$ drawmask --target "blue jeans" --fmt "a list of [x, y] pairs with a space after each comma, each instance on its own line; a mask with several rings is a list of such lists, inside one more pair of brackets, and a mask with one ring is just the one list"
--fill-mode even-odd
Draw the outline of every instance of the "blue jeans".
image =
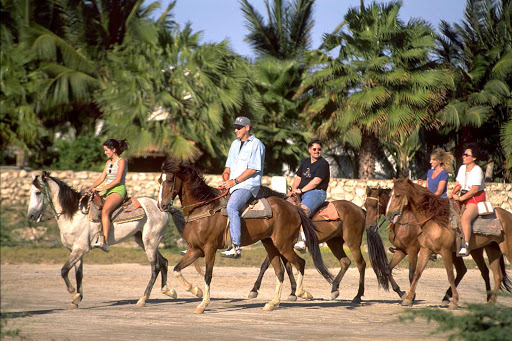
[[227, 206], [227, 210], [229, 221], [230, 227], [230, 231], [233, 244], [240, 245], [241, 243], [241, 220], [240, 215], [243, 207], [252, 197], [251, 191], [244, 189], [238, 189], [232, 192], [229, 200]]
[[301, 200], [301, 204], [305, 206], [309, 209], [311, 214], [313, 214], [318, 208], [321, 205], [325, 202], [326, 198], [326, 191], [322, 190], [317, 190], [313, 189], [302, 194]]

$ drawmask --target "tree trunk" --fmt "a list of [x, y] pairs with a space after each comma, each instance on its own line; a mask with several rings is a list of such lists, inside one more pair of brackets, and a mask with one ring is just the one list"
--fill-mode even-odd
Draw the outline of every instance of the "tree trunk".
[[16, 166], [18, 167], [22, 167], [26, 166], [26, 160], [27, 154], [25, 150], [21, 147], [17, 147], [15, 152], [16, 156]]
[[361, 142], [360, 157], [359, 178], [366, 180], [375, 178], [375, 156], [378, 150], [379, 141], [375, 135], [363, 132], [362, 140]]

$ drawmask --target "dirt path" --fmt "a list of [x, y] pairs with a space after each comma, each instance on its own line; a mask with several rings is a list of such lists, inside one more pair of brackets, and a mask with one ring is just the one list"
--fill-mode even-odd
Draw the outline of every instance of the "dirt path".
[[[330, 288], [315, 270], [307, 270], [305, 280], [306, 289], [316, 297], [313, 301], [282, 302], [280, 308], [272, 312], [262, 311], [265, 302], [272, 298], [275, 285], [275, 277], [271, 271], [266, 274], [259, 297], [253, 300], [246, 299], [258, 272], [258, 268], [235, 268], [223, 267], [215, 268], [212, 284], [212, 302], [204, 315], [194, 315], [193, 311], [199, 300], [183, 290], [177, 281], [171, 276], [169, 287], [177, 290], [178, 298], [173, 300], [161, 294], [159, 280], [146, 307], [140, 309], [134, 305], [142, 294], [149, 278], [149, 267], [135, 264], [84, 265], [84, 299], [77, 310], [66, 310], [71, 299], [60, 276], [60, 265], [31, 265], [1, 265], [1, 313], [15, 313], [8, 320], [7, 329], [19, 328], [23, 337], [34, 340], [189, 340], [243, 340], [248, 339], [271, 340], [337, 339], [420, 340], [445, 339], [445, 337], [429, 335], [434, 325], [428, 325], [423, 319], [410, 323], [400, 323], [397, 317], [409, 308], [402, 308], [395, 293], [379, 290], [373, 270], [366, 269], [366, 290], [362, 305], [354, 305], [350, 303], [357, 290], [358, 275], [356, 269], [350, 269], [342, 281], [340, 297], [335, 301], [330, 300]], [[412, 309], [437, 306], [447, 287], [446, 275], [444, 269], [427, 269], [423, 275], [418, 288], [417, 303]], [[461, 304], [469, 302], [484, 302], [483, 283], [477, 270], [470, 270], [460, 286]], [[192, 283], [203, 288], [202, 278], [191, 269], [185, 269], [184, 274]], [[395, 270], [395, 279], [406, 288], [407, 270]], [[499, 297], [499, 302], [512, 306], [512, 297]], [[289, 286], [287, 281], [281, 298], [286, 299], [289, 293]]]

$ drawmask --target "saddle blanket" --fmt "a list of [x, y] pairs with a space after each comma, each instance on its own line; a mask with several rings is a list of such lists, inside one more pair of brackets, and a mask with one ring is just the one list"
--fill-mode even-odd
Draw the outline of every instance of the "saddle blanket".
[[[272, 210], [269, 203], [267, 199], [261, 198], [252, 201], [243, 208], [241, 217], [245, 219], [252, 219], [271, 218], [273, 215]], [[227, 216], [227, 210], [224, 206], [221, 211], [223, 216]]]
[[[113, 212], [111, 218], [113, 223], [121, 224], [142, 219], [147, 215], [144, 210], [136, 198], [130, 198], [123, 203], [120, 207]], [[88, 217], [91, 222], [97, 223], [101, 222], [101, 210], [95, 204], [91, 204]]]
[[[502, 232], [502, 225], [494, 210], [492, 214], [481, 216], [480, 215], [473, 221], [472, 226], [472, 232], [476, 234], [497, 236], [497, 237], [501, 236]], [[457, 214], [451, 214], [451, 225], [454, 229], [458, 230], [458, 219]]]
[[336, 209], [333, 203], [331, 202], [326, 202], [318, 208], [316, 212], [313, 216], [313, 222], [327, 221], [340, 220], [340, 218]]

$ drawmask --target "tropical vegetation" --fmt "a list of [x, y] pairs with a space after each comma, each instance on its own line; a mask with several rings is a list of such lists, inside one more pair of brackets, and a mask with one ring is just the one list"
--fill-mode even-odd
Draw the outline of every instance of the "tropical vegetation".
[[[174, 10], [177, 0], [160, 9], [160, 1], [126, 0], [52, 0], [43, 2], [32, 0], [1, 0], [0, 130], [1, 144], [0, 163], [6, 165], [76, 169], [94, 169], [101, 164], [102, 154], [97, 145], [105, 137], [129, 138], [129, 158], [146, 157], [153, 152], [195, 163], [207, 172], [221, 172], [233, 134], [231, 126], [236, 115], [248, 115], [254, 123], [254, 131], [266, 146], [266, 174], [281, 174], [294, 170], [305, 155], [307, 141], [313, 137], [323, 138], [327, 156], [338, 169], [337, 176], [360, 178], [402, 176], [425, 177], [431, 151], [441, 146], [459, 158], [466, 142], [478, 142], [489, 155], [482, 165], [494, 165], [494, 180], [512, 181], [512, 6], [510, 0], [467, 0], [463, 20], [455, 23], [430, 23], [418, 18], [403, 18], [401, 1], [361, 2], [332, 24], [332, 32], [325, 32], [321, 46], [312, 46], [311, 32], [315, 24], [315, 0], [265, 0], [265, 13], [259, 13], [252, 0], [239, 0], [240, 12], [247, 30], [246, 43], [254, 50], [254, 59], [235, 54], [228, 41], [203, 43], [201, 31], [195, 31], [192, 24], [178, 25]], [[148, 163], [148, 170], [157, 170], [159, 166]]]

